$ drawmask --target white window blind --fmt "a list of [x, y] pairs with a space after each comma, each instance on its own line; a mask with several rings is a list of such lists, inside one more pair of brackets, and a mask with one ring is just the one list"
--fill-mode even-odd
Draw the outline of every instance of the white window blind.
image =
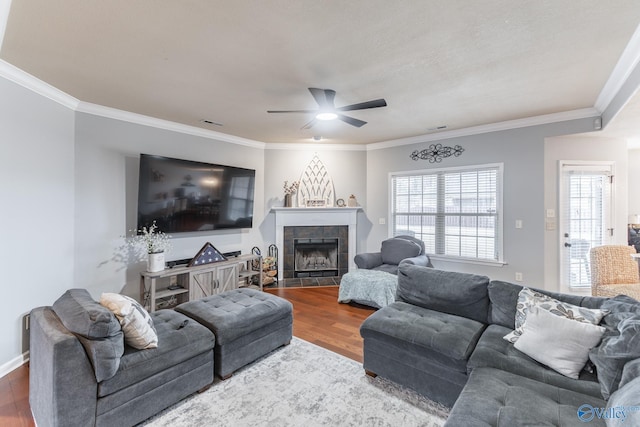
[[500, 261], [501, 237], [500, 217], [501, 197], [501, 165], [487, 165], [471, 168], [458, 168], [433, 170], [391, 175], [391, 211], [393, 235], [410, 234], [424, 241], [427, 253], [453, 257], [493, 261]]

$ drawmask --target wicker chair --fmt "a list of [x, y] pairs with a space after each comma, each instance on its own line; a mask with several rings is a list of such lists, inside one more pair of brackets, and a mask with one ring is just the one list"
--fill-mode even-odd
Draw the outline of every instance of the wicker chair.
[[635, 248], [631, 246], [613, 245], [606, 245], [592, 248], [590, 252], [592, 296], [596, 296], [611, 297], [622, 294], [640, 300], [640, 276], [638, 263], [630, 256], [636, 253]]

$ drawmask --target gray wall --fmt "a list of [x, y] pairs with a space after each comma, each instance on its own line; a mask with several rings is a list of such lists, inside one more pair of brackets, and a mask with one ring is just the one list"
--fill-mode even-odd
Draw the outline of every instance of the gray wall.
[[[381, 241], [389, 236], [389, 174], [394, 172], [495, 163], [504, 163], [503, 182], [504, 186], [503, 245], [505, 266], [498, 266], [437, 260], [433, 262], [435, 267], [447, 270], [484, 274], [494, 279], [514, 281], [516, 272], [523, 273], [524, 283], [534, 287], [553, 288], [553, 284], [544, 283], [544, 141], [547, 136], [593, 131], [593, 118], [583, 119], [448, 139], [435, 142], [447, 146], [461, 145], [465, 150], [461, 156], [445, 158], [441, 163], [430, 163], [424, 160], [413, 161], [409, 156], [412, 151], [428, 148], [431, 143], [416, 144], [369, 150], [367, 157], [367, 203], [365, 211], [372, 226], [370, 233], [367, 237], [367, 250], [372, 251], [378, 250]], [[515, 229], [516, 219], [523, 220], [523, 228]], [[387, 225], [379, 225], [379, 218], [385, 218]]]
[[[3, 301], [0, 319], [3, 329], [0, 339], [0, 375], [22, 364], [21, 354], [27, 349], [26, 341], [29, 337], [23, 331], [23, 317], [34, 307], [51, 304], [63, 291], [73, 285], [74, 257], [74, 111], [31, 91], [0, 76], [0, 192], [2, 196], [2, 206], [0, 210], [0, 223], [3, 227], [0, 252], [3, 268]], [[91, 230], [84, 230], [85, 238], [91, 238]]]
[[97, 298], [101, 292], [120, 292], [139, 298], [139, 273], [145, 269], [145, 264], [127, 264], [118, 261], [119, 249], [123, 242], [122, 236], [136, 228], [138, 173], [139, 154], [142, 153], [256, 169], [256, 188], [254, 204], [254, 229], [248, 229], [176, 234], [172, 236], [172, 250], [166, 255], [167, 260], [190, 258], [208, 241], [222, 252], [241, 250], [246, 253], [255, 245], [261, 245], [262, 239], [258, 228], [263, 221], [264, 152], [261, 147], [244, 146], [173, 131], [82, 113], [78, 113], [76, 119], [75, 167], [75, 203], [75, 260], [74, 281], [77, 286], [87, 288]]

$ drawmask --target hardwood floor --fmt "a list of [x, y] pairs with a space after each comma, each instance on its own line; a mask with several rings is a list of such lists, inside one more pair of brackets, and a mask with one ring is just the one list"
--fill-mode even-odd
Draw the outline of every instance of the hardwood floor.
[[362, 339], [359, 332], [360, 325], [375, 309], [361, 305], [339, 304], [337, 300], [339, 287], [298, 288], [277, 288], [265, 291], [289, 300], [294, 305], [293, 314], [294, 318], [293, 331], [294, 336], [330, 350], [362, 363], [363, 358], [362, 347]]
[[30, 410], [28, 398], [29, 378], [29, 371], [28, 364], [26, 364], [0, 379], [0, 426], [17, 427], [35, 426]]
[[[362, 348], [362, 340], [359, 333], [359, 328], [363, 320], [373, 313], [374, 309], [366, 306], [337, 303], [338, 286], [330, 287], [286, 288], [269, 289], [265, 291], [289, 300], [294, 306], [294, 315], [293, 334], [297, 337], [355, 360], [361, 362], [363, 357]], [[7, 427], [18, 427], [35, 426], [30, 410], [28, 399], [29, 375], [28, 365], [24, 365], [0, 379], [0, 426]]]

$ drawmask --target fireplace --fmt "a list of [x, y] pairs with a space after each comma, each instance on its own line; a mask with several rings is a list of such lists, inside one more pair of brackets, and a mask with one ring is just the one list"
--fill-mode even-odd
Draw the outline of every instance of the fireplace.
[[283, 279], [292, 278], [329, 277], [341, 276], [347, 272], [349, 267], [348, 248], [348, 226], [296, 226], [292, 227], [284, 227]]
[[311, 277], [327, 277], [338, 276], [339, 272], [338, 255], [339, 241], [337, 238], [303, 239], [294, 239], [294, 277], [298, 278]]
[[[275, 213], [276, 231], [276, 244], [280, 251], [280, 261], [278, 265], [278, 277], [282, 278], [285, 283], [289, 280], [311, 281], [316, 279], [317, 283], [328, 281], [333, 283], [350, 270], [356, 268], [354, 261], [356, 250], [357, 213], [361, 208], [340, 207], [336, 208], [325, 207], [321, 208], [295, 208], [273, 207], [271, 211]], [[323, 240], [332, 239], [337, 240], [337, 275], [330, 277], [320, 277], [296, 278], [295, 253], [294, 247], [296, 239], [319, 239]], [[317, 260], [316, 264], [321, 265]]]

